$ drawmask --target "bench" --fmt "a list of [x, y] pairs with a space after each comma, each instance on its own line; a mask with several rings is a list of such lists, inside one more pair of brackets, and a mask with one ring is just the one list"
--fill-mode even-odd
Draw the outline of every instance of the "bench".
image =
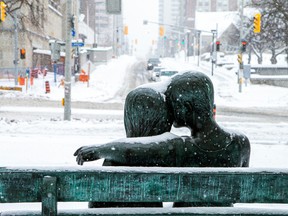
[[288, 209], [267, 209], [244, 207], [202, 207], [168, 208], [126, 208], [101, 208], [77, 210], [57, 210], [57, 202], [86, 202], [90, 201], [140, 202], [200, 202], [233, 203], [288, 203], [288, 169], [267, 169], [245, 168], [177, 168], [143, 167], [73, 167], [6, 167], [0, 168], [0, 203], [42, 202], [42, 210], [36, 211], [5, 211], [0, 215], [41, 215], [45, 216], [64, 215], [167, 215], [265, 215], [288, 215]]

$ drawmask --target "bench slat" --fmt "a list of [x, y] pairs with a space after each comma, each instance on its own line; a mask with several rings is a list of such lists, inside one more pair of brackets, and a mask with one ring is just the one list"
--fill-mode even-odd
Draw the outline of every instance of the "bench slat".
[[57, 201], [104, 201], [127, 202], [205, 202], [233, 203], [235, 202], [246, 203], [288, 203], [288, 174], [287, 170], [278, 170], [264, 171], [248, 168], [157, 168], [142, 168], [101, 167], [93, 169], [74, 169], [60, 168], [38, 169], [0, 168], [0, 202], [41, 202], [42, 198], [42, 182], [44, 176], [52, 176], [57, 178]]
[[[183, 208], [179, 209], [175, 208], [131, 208], [118, 208], [110, 209], [108, 208], [104, 209], [98, 208], [100, 209], [69, 210], [65, 210], [59, 211], [58, 216], [90, 216], [94, 215], [103, 216], [113, 216], [117, 215], [134, 216], [154, 216], [167, 215], [171, 216], [175, 215], [180, 216], [209, 216], [213, 215], [222, 216], [234, 216], [247, 215], [251, 216], [256, 215], [261, 216], [268, 215], [279, 216], [288, 215], [288, 211], [283, 209], [279, 209], [261, 208], [229, 207], [195, 207], [191, 208]], [[8, 211], [1, 214], [1, 216], [41, 216], [41, 211]]]

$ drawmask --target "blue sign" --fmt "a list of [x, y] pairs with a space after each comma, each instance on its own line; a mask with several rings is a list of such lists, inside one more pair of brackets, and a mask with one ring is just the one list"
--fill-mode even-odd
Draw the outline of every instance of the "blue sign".
[[72, 29], [71, 34], [72, 32], [72, 37], [75, 37], [76, 33], [75, 29]]
[[72, 47], [77, 47], [78, 46], [83, 47], [84, 46], [84, 42], [72, 42]]

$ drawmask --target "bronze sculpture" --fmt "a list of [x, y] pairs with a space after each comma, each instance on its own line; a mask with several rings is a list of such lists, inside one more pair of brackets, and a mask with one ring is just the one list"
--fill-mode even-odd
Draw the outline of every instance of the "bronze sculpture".
[[[86, 146], [80, 148], [74, 153], [78, 164], [82, 165], [85, 162], [105, 158], [105, 165], [122, 166], [145, 166], [190, 167], [248, 167], [250, 156], [250, 143], [247, 137], [243, 134], [236, 132], [231, 132], [219, 126], [213, 117], [214, 93], [212, 81], [205, 74], [198, 72], [186, 72], [172, 77], [171, 82], [167, 84], [163, 91], [158, 91], [152, 88], [142, 87], [135, 89], [126, 98], [124, 112], [124, 121], [127, 138], [122, 139], [98, 146]], [[188, 127], [191, 131], [191, 136], [178, 137], [170, 132], [172, 122], [175, 127]], [[191, 203], [175, 203], [174, 207], [200, 205]], [[140, 206], [149, 206], [149, 202], [147, 205], [142, 203]], [[205, 203], [204, 205], [214, 205]]]

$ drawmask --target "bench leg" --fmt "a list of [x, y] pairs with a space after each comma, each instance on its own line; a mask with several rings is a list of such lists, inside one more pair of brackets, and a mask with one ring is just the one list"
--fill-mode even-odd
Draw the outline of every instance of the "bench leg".
[[42, 216], [57, 216], [57, 192], [56, 177], [46, 176], [43, 178], [43, 182], [42, 201]]

